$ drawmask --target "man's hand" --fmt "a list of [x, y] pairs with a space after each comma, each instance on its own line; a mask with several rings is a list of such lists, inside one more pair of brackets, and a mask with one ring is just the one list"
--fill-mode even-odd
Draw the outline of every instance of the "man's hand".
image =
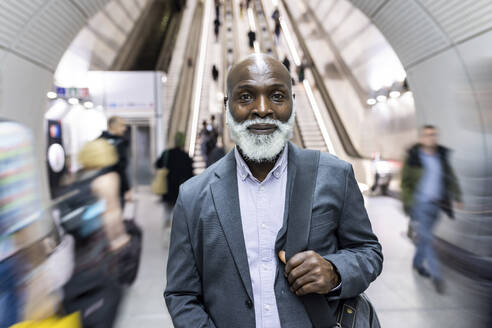
[[340, 278], [333, 265], [322, 257], [317, 253], [313, 251], [307, 251], [295, 254], [286, 264], [285, 251], [279, 251], [279, 259], [286, 265], [284, 274], [288, 279], [292, 292], [299, 296], [313, 293], [322, 294], [326, 294], [339, 284]]

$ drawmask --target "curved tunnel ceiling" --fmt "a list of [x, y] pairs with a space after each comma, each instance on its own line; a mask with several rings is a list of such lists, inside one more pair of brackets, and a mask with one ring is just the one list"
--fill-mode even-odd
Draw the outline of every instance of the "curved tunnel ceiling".
[[[36, 156], [41, 164], [46, 160], [45, 151], [46, 143], [44, 129], [44, 113], [46, 109], [46, 92], [51, 89], [55, 71], [63, 55], [79, 32], [90, 23], [91, 19], [101, 13], [117, 25], [113, 15], [118, 14], [133, 17], [132, 8], [142, 9], [148, 0], [27, 0], [1, 0], [0, 8], [0, 118], [15, 120], [22, 123], [32, 130], [34, 135]], [[43, 201], [48, 202], [46, 170], [40, 169]], [[110, 45], [115, 39], [108, 38], [102, 42]], [[120, 32], [125, 31], [125, 26], [117, 26]]]
[[[484, 213], [490, 210], [492, 170], [492, 117], [490, 109], [492, 104], [491, 90], [492, 54], [492, 7], [492, 1], [484, 0], [409, 0], [348, 0], [356, 7], [366, 14], [382, 33], [398, 55], [407, 72], [409, 84], [414, 94], [417, 114], [417, 120], [420, 124], [431, 123], [439, 127], [442, 142], [454, 150], [452, 158], [466, 196], [465, 203], [471, 212]], [[447, 239], [477, 254], [491, 256], [483, 245], [490, 242], [486, 219], [479, 215], [468, 214], [466, 218], [441, 227], [439, 233]]]
[[[490, 180], [492, 176], [492, 163], [490, 146], [492, 142], [492, 124], [490, 86], [492, 62], [492, 0], [349, 0], [352, 4], [365, 13], [384, 35], [399, 57], [407, 72], [408, 80], [414, 94], [418, 123], [434, 123], [441, 127], [442, 141], [455, 149], [454, 163], [470, 198], [466, 200], [472, 208], [484, 206], [490, 198]], [[102, 11], [109, 0], [2, 0], [0, 4], [0, 98], [0, 117], [19, 121], [30, 127], [36, 136], [38, 160], [45, 162], [43, 116], [46, 104], [46, 93], [51, 87], [54, 73], [62, 56], [78, 33], [96, 13]], [[141, 7], [144, 0], [114, 0], [119, 3], [130, 1]], [[47, 191], [45, 171], [41, 169], [43, 189]]]

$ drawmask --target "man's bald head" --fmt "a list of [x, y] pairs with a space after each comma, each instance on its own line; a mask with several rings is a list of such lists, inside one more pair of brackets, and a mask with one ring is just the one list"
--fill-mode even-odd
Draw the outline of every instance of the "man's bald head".
[[257, 81], [267, 79], [277, 79], [283, 82], [288, 87], [290, 92], [292, 93], [292, 80], [289, 72], [281, 62], [270, 56], [265, 54], [255, 54], [250, 55], [233, 66], [228, 74], [227, 81], [227, 96], [229, 97], [235, 86], [242, 81], [249, 80], [253, 80]]
[[247, 57], [232, 68], [229, 73], [227, 81], [226, 116], [232, 139], [236, 143], [244, 157], [253, 162], [274, 161], [292, 135], [295, 117], [295, 112], [293, 106], [292, 81], [289, 73], [283, 64], [271, 57], [263, 54], [256, 54]]

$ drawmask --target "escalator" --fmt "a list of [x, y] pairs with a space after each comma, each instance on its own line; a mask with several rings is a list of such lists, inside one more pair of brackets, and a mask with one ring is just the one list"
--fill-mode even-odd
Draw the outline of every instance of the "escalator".
[[135, 28], [133, 33], [134, 35], [128, 39], [121, 52], [121, 58], [117, 58], [112, 68], [114, 70], [149, 71], [154, 71], [158, 70], [167, 72], [182, 19], [183, 9], [183, 0], [154, 0], [148, 7]]

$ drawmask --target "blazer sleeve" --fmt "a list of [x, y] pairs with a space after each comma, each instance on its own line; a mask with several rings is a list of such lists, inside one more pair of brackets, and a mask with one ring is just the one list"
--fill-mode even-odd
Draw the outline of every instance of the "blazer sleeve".
[[337, 230], [338, 246], [338, 251], [333, 254], [324, 255], [323, 257], [335, 266], [341, 278], [341, 291], [330, 297], [330, 299], [342, 299], [354, 297], [365, 291], [371, 282], [381, 273], [383, 258], [381, 247], [376, 236], [372, 231], [371, 224], [364, 206], [364, 201], [355, 178], [353, 170], [351, 165], [347, 165], [345, 175], [346, 179], [345, 184], [344, 199]]
[[183, 204], [183, 194], [181, 186], [179, 196], [174, 211], [174, 215], [172, 228], [168, 262], [167, 265], [167, 285], [164, 293], [164, 297], [175, 328], [187, 328], [191, 327], [210, 328], [216, 327], [206, 310], [202, 302], [201, 278], [196, 265], [196, 261], [191, 244], [186, 215]]

